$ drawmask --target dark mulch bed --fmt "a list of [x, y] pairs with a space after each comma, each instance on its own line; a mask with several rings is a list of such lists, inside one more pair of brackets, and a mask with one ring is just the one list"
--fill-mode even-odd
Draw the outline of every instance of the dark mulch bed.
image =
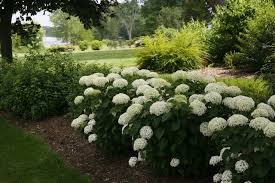
[[145, 167], [139, 166], [134, 168], [128, 167], [128, 160], [129, 156], [113, 157], [104, 155], [100, 150], [98, 150], [94, 144], [90, 144], [78, 132], [73, 130], [70, 126], [70, 122], [63, 117], [54, 117], [38, 122], [29, 122], [12, 118], [4, 113], [0, 113], [0, 115], [12, 121], [16, 121], [15, 124], [19, 127], [31, 133], [41, 136], [56, 152], [62, 156], [66, 163], [81, 170], [83, 172], [91, 175], [94, 183], [159, 183], [207, 183], [211, 181], [205, 179], [203, 180], [188, 180], [181, 177], [162, 177], [155, 175]]

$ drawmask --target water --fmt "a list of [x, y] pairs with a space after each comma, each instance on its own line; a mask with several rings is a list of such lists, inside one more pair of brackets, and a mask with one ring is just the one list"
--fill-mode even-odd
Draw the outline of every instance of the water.
[[53, 37], [44, 37], [43, 39], [43, 43], [46, 48], [51, 46], [62, 45], [67, 45], [70, 43], [66, 42], [62, 42], [64, 41], [57, 39], [59, 38]]

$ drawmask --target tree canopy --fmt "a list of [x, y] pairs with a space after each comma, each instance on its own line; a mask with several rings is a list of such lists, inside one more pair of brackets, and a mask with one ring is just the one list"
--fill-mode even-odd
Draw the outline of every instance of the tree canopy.
[[1, 53], [2, 57], [12, 62], [12, 52], [11, 29], [11, 22], [12, 14], [19, 12], [21, 15], [21, 20], [24, 20], [23, 15], [27, 16], [26, 20], [30, 20], [30, 16], [34, 15], [40, 11], [49, 11], [51, 12], [55, 10], [60, 9], [64, 12], [68, 13], [74, 16], [78, 16], [81, 22], [83, 22], [84, 26], [87, 27], [91, 26], [93, 24], [100, 24], [102, 17], [103, 19], [102, 13], [108, 12], [110, 6], [114, 5], [116, 2], [116, 0], [80, 0], [82, 1], [76, 0], [0, 0], [0, 33]]

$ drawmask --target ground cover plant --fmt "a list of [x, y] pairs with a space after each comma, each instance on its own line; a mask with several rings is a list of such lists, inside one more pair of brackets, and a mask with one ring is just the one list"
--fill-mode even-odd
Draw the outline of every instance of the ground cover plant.
[[1, 118], [0, 119], [0, 130], [1, 134], [0, 139], [0, 147], [1, 149], [0, 154], [1, 158], [0, 163], [0, 176], [1, 182], [14, 182], [31, 183], [35, 182], [46, 183], [52, 182], [51, 183], [65, 182], [72, 183], [89, 183], [91, 182], [90, 178], [82, 174], [76, 170], [72, 168], [67, 166], [59, 156], [55, 153], [37, 136], [25, 133], [12, 125], [7, 121]]

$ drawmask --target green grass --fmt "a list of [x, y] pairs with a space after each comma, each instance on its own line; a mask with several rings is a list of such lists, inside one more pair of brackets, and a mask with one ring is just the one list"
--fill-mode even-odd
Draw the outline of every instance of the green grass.
[[228, 85], [232, 85], [237, 86], [241, 89], [243, 93], [242, 94], [253, 98], [257, 103], [262, 102], [267, 102], [268, 98], [272, 95], [271, 89], [268, 84], [268, 82], [262, 79], [252, 79], [234, 78], [217, 78], [218, 81], [221, 81], [227, 84]]
[[107, 59], [105, 60], [112, 59], [120, 59], [135, 58], [136, 56], [135, 52], [136, 54], [137, 49], [125, 49], [121, 50], [113, 50], [97, 51], [83, 52], [79, 52], [73, 53], [73, 58], [78, 61], [89, 60], [102, 60]]
[[6, 121], [0, 118], [0, 183], [90, 183], [91, 181], [88, 177], [83, 175], [75, 169], [67, 167], [64, 163], [47, 145], [43, 143], [41, 139], [36, 136], [26, 133], [10, 124]]
[[89, 60], [79, 61], [81, 62], [89, 64], [105, 64], [115, 66], [124, 66], [122, 67], [136, 66], [136, 58], [127, 58], [125, 59], [110, 59], [94, 60]]

